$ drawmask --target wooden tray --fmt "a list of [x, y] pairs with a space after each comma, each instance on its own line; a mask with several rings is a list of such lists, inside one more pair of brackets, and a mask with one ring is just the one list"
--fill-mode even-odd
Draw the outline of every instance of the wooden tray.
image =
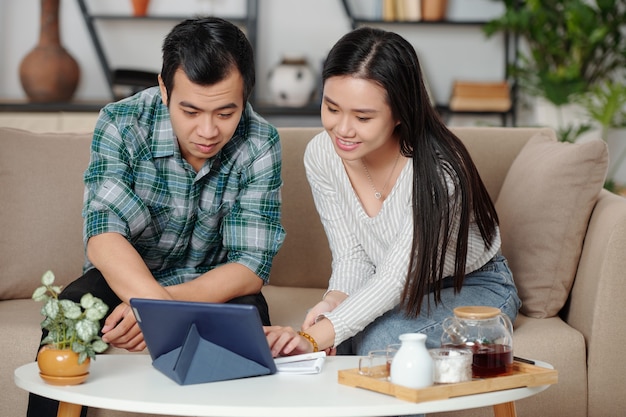
[[527, 387], [556, 384], [558, 380], [558, 371], [516, 361], [513, 364], [513, 373], [509, 375], [490, 378], [476, 379], [467, 382], [446, 384], [438, 384], [422, 389], [414, 389], [394, 384], [386, 380], [360, 375], [357, 369], [338, 370], [338, 382], [341, 384], [370, 390], [385, 394], [394, 396], [400, 399], [417, 403], [427, 401], [443, 399], [454, 397], [502, 390], [523, 387]]

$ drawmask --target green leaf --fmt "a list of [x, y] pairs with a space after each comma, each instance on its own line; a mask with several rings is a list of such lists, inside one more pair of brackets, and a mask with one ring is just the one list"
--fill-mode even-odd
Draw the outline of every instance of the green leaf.
[[89, 308], [93, 305], [95, 301], [95, 297], [91, 294], [90, 293], [86, 293], [81, 297], [80, 304], [84, 309], [88, 309]]
[[86, 346], [83, 344], [78, 342], [74, 342], [71, 347], [72, 349], [75, 353], [81, 353], [86, 351]]
[[77, 322], [75, 327], [76, 333], [80, 339], [86, 342], [90, 342], [95, 336], [96, 338], [99, 328], [99, 324], [98, 324], [86, 319], [84, 319]]
[[94, 301], [90, 308], [86, 308], [85, 315], [89, 320], [98, 321], [103, 318], [104, 318], [108, 310], [108, 306], [101, 300], [93, 296]]
[[47, 294], [47, 287], [43, 286], [39, 286], [41, 287], [36, 288], [32, 295], [32, 299], [35, 301], [40, 302], [46, 301], [49, 297]]
[[78, 364], [82, 364], [86, 360], [88, 356], [87, 352], [80, 352], [78, 358]]
[[70, 319], [78, 319], [82, 314], [82, 309], [77, 304], [70, 300], [62, 299], [59, 303], [64, 314], [64, 317]]
[[52, 271], [50, 269], [43, 274], [41, 281], [45, 286], [51, 286], [55, 279], [55, 277]]
[[59, 313], [60, 309], [59, 308], [59, 302], [56, 298], [51, 298], [47, 300], [42, 309], [43, 313], [43, 315], [52, 318], [56, 318]]
[[92, 348], [93, 348], [95, 352], [100, 353], [104, 352], [108, 347], [108, 344], [103, 341], [99, 338], [92, 343]]

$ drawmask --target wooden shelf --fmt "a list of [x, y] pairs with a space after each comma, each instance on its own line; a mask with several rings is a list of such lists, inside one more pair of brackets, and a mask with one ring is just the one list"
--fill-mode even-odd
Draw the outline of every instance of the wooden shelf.
[[[407, 30], [411, 28], [445, 26], [472, 27], [480, 28], [489, 22], [485, 20], [446, 20], [448, 19], [434, 21], [428, 20], [386, 20], [378, 18], [368, 18], [360, 17], [354, 13], [348, 0], [341, 0], [344, 9], [353, 29], [365, 25], [371, 25], [382, 26], [386, 25], [401, 26], [403, 30]], [[492, 110], [452, 110], [448, 103], [436, 106], [438, 111], [444, 118], [454, 114], [464, 115], [501, 115], [502, 125], [506, 125], [510, 115], [512, 127], [516, 125], [516, 114], [515, 103], [517, 96], [516, 82], [513, 78], [510, 98], [511, 102], [510, 108], [506, 111]], [[518, 40], [517, 36], [510, 38], [509, 34], [505, 32], [503, 48], [504, 54], [503, 71], [503, 80], [510, 80], [511, 76], [509, 72], [510, 66], [514, 64], [517, 56], [518, 44]]]
[[99, 112], [100, 110], [107, 102], [103, 101], [77, 101], [53, 103], [35, 103], [24, 101], [0, 101], [0, 112]]
[[[202, 15], [201, 14], [191, 15], [154, 15], [138, 16], [118, 14], [90, 14], [89, 18], [96, 20], [144, 20], [167, 21], [180, 21]], [[245, 24], [247, 21], [245, 17], [222, 17], [225, 19], [236, 24]]]
[[390, 21], [378, 19], [374, 19], [354, 17], [352, 20], [355, 24], [373, 24], [382, 25], [386, 24], [397, 25], [410, 25], [417, 26], [415, 25], [432, 26], [444, 25], [469, 26], [484, 26], [488, 21], [468, 20], [450, 20], [428, 21], [424, 20], [410, 21], [390, 20]]

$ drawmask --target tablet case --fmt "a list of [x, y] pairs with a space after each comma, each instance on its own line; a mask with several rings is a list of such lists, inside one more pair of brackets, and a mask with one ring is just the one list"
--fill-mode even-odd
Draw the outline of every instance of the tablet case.
[[277, 371], [262, 328], [260, 317], [255, 307], [249, 305], [185, 302], [165, 300], [130, 299], [130, 302], [143, 334], [155, 368], [179, 384], [184, 385], [218, 381], [272, 374]]

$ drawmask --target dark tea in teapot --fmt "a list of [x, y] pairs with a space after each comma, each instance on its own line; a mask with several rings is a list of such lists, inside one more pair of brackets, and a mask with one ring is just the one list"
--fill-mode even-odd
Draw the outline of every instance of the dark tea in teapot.
[[512, 372], [513, 355], [512, 340], [512, 325], [507, 316], [500, 312], [497, 308], [476, 306], [478, 307], [459, 307], [454, 310], [454, 317], [447, 318], [443, 323], [444, 330], [441, 343], [442, 347], [470, 349], [473, 353], [472, 376], [476, 378], [490, 377], [509, 374]]

